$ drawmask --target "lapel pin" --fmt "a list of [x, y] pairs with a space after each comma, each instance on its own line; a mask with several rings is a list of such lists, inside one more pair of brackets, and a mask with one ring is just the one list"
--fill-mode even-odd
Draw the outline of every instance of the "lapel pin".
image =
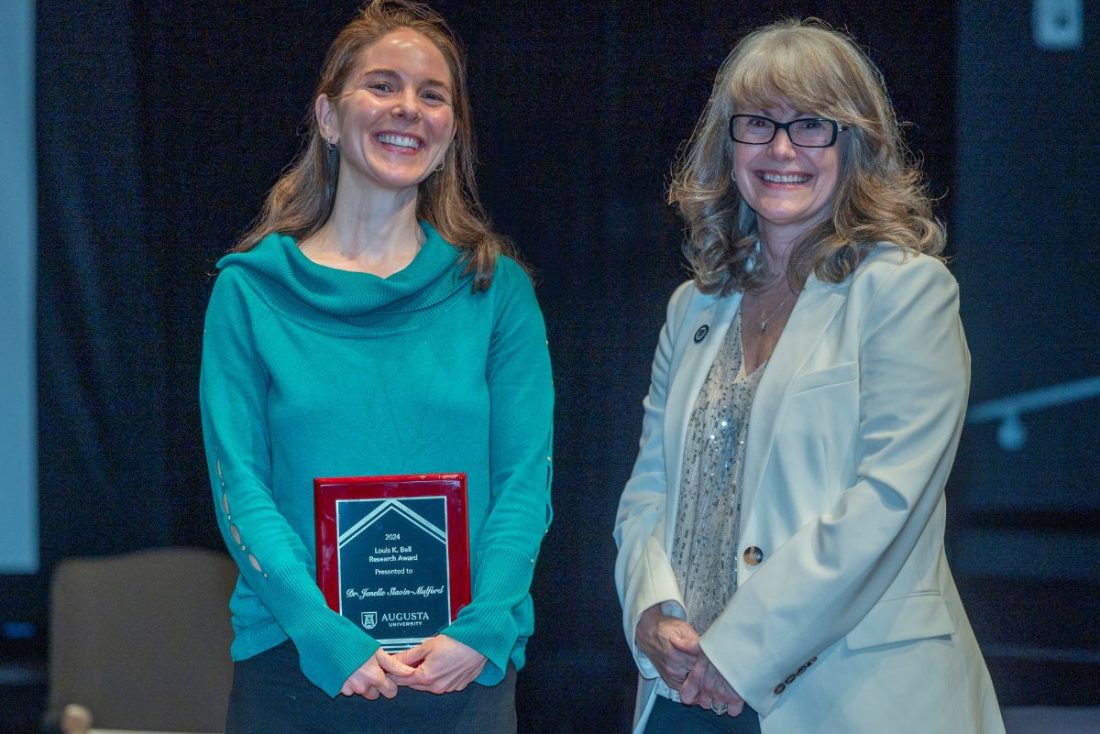
[[698, 328], [694, 335], [694, 343], [700, 343], [705, 338], [709, 331], [709, 326], [704, 324]]

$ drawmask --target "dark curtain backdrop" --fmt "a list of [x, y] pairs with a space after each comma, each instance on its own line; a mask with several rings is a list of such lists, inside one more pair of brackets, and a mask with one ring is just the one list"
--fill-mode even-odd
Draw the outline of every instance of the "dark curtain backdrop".
[[[952, 233], [961, 244], [954, 268], [963, 289], [962, 313], [974, 359], [970, 405], [1022, 392], [1100, 376], [1100, 217], [1092, 200], [1100, 182], [1100, 144], [1079, 122], [1100, 116], [1100, 74], [1100, 3], [1083, 3], [1083, 43], [1079, 50], [1054, 53], [1035, 46], [1029, 16], [1009, 4], [980, 0], [961, 0], [958, 6], [957, 149]], [[1100, 401], [1094, 398], [1021, 415], [1028, 440], [1019, 452], [999, 448], [996, 423], [974, 424], [965, 429], [953, 477], [956, 524], [950, 547], [965, 598], [984, 613], [973, 621], [1003, 698], [1100, 704]]]
[[[173, 544], [219, 547], [205, 471], [196, 398], [203, 315], [215, 262], [254, 217], [268, 188], [295, 153], [323, 52], [359, 1], [230, 3], [107, 0], [93, 4], [38, 1], [40, 455], [43, 572], [18, 604], [43, 618], [48, 571], [59, 558]], [[557, 391], [556, 520], [544, 546], [534, 585], [539, 627], [519, 689], [523, 731], [622, 731], [633, 703], [633, 671], [622, 637], [611, 572], [615, 550], [610, 535], [617, 498], [633, 459], [652, 354], [667, 298], [685, 273], [679, 251], [681, 224], [663, 202], [670, 164], [700, 113], [719, 63], [742, 32], [784, 15], [817, 15], [849, 29], [882, 67], [913, 147], [923, 153], [934, 194], [948, 194], [954, 170], [955, 16], [952, 2], [914, 4], [902, 11], [875, 2], [598, 2], [480, 3], [436, 0], [468, 45], [471, 89], [481, 162], [479, 181], [490, 216], [533, 266], [549, 329]], [[940, 215], [951, 220], [951, 195], [940, 201]]]

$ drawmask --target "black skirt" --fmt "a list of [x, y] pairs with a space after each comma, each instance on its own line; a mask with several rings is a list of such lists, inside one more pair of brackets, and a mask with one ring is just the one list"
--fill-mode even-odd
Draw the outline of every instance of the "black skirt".
[[226, 734], [383, 734], [415, 732], [422, 734], [516, 734], [515, 689], [516, 671], [510, 663], [504, 680], [494, 687], [472, 683], [461, 691], [439, 695], [402, 687], [394, 699], [381, 697], [372, 701], [359, 696], [330, 697], [305, 678], [300, 669], [296, 648], [289, 641], [234, 665], [234, 677], [226, 724]]
[[711, 711], [695, 706], [688, 706], [657, 695], [653, 709], [645, 730], [645, 734], [758, 734], [761, 730], [759, 716], [747, 703], [736, 718], [725, 715], [720, 716]]

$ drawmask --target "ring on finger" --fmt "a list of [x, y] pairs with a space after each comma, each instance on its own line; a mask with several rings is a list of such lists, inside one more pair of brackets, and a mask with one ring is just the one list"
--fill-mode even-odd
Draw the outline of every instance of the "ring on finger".
[[728, 710], [728, 705], [724, 703], [714, 702], [710, 707], [712, 711], [716, 714], [720, 716], [726, 714]]

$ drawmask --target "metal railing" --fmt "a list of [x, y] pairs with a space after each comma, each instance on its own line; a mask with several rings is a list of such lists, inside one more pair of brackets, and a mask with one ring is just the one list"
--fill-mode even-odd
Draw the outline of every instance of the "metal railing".
[[1018, 451], [1026, 444], [1027, 431], [1020, 417], [1025, 413], [1093, 398], [1100, 397], [1100, 376], [1096, 376], [1020, 393], [984, 402], [969, 408], [967, 418], [969, 424], [998, 421], [997, 438], [999, 444], [1005, 451]]

